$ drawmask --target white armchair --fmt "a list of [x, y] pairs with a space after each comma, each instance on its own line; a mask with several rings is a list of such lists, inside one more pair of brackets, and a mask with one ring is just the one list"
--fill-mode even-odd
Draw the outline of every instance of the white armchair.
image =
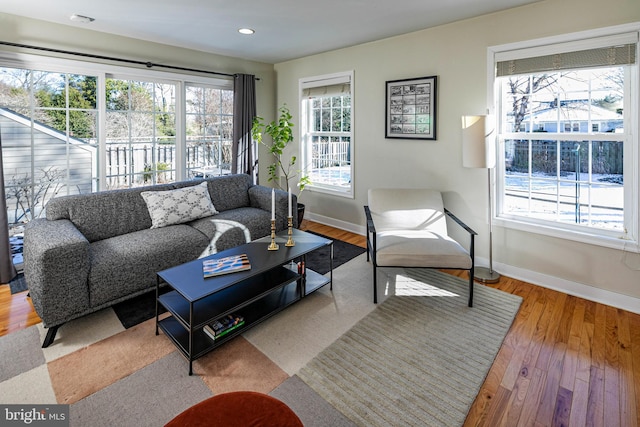
[[[364, 207], [367, 224], [367, 261], [371, 260], [373, 267], [373, 281], [374, 303], [377, 303], [377, 267], [425, 268], [442, 269], [461, 269], [469, 271], [469, 308], [473, 303], [474, 265], [474, 238], [477, 233], [444, 208], [441, 192], [430, 189], [397, 189], [369, 189], [368, 194], [368, 205]], [[447, 215], [470, 235], [469, 251], [448, 235], [446, 219]]]

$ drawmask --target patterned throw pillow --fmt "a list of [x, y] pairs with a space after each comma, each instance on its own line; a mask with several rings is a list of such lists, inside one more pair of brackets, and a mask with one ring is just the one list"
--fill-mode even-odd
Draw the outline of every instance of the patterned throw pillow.
[[206, 181], [198, 185], [174, 190], [160, 191], [146, 191], [140, 193], [145, 200], [152, 222], [151, 228], [158, 228], [170, 225], [184, 223], [193, 220], [213, 215], [218, 213], [215, 208], [211, 200], [208, 190]]

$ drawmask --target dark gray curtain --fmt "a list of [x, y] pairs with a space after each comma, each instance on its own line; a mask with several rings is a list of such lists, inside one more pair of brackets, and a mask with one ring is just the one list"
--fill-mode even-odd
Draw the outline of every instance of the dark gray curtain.
[[234, 74], [234, 99], [233, 120], [232, 173], [245, 173], [251, 175], [255, 184], [258, 184], [258, 167], [257, 148], [253, 142], [251, 136], [251, 128], [256, 112], [255, 89], [255, 75]]
[[16, 275], [17, 273], [13, 264], [12, 259], [9, 238], [8, 220], [7, 211], [5, 192], [2, 152], [2, 141], [1, 128], [0, 131], [0, 283], [5, 284], [9, 283]]

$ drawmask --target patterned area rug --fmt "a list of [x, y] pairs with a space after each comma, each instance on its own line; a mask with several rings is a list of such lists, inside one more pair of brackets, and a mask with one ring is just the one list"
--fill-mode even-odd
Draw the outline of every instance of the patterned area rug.
[[[0, 337], [0, 414], [6, 404], [20, 404], [28, 411], [30, 404], [69, 404], [70, 426], [154, 426], [163, 425], [187, 408], [213, 395], [230, 391], [247, 390], [266, 393], [282, 401], [295, 411], [306, 427], [351, 427], [368, 424], [359, 421], [336, 401], [339, 390], [328, 392], [315, 385], [311, 387], [299, 377], [315, 367], [315, 359], [334, 343], [353, 335], [349, 331], [370, 313], [385, 313], [388, 306], [383, 301], [397, 294], [401, 300], [428, 297], [415, 295], [420, 291], [427, 292], [440, 305], [445, 303], [443, 296], [461, 312], [466, 312], [466, 282], [459, 279], [451, 288], [440, 288], [432, 279], [425, 284], [439, 288], [413, 286], [423, 278], [402, 279], [408, 274], [401, 270], [384, 270], [379, 276], [380, 304], [372, 304], [371, 265], [363, 254], [333, 270], [333, 290], [324, 287], [194, 362], [194, 376], [188, 376], [188, 362], [162, 332], [156, 336], [153, 318], [125, 330], [112, 308], [69, 322], [61, 327], [53, 344], [45, 349], [40, 347], [46, 331], [41, 324]], [[424, 394], [434, 392], [443, 371], [455, 372], [456, 353], [452, 350], [432, 367], [434, 374], [422, 369], [421, 383], [412, 385], [415, 396], [400, 404], [412, 411], [420, 426], [439, 425], [422, 410], [411, 405], [424, 404]], [[399, 334], [405, 321], [393, 310], [392, 318], [385, 317], [383, 324], [397, 324], [383, 342], [376, 342], [373, 332], [364, 334], [370, 340], [371, 356], [380, 359], [379, 371], [383, 373], [395, 364], [381, 358], [380, 350], [388, 352], [388, 357], [402, 353], [395, 346], [410, 347], [410, 343], [400, 341]], [[435, 330], [440, 330], [442, 342], [422, 343], [428, 349], [445, 349], [446, 335], [454, 321], [424, 325], [424, 318], [419, 325], [407, 330], [433, 330], [429, 339], [436, 339]], [[376, 393], [391, 398], [387, 389], [398, 374], [390, 369], [386, 378], [379, 379], [381, 386], [368, 392], [372, 399], [381, 399]], [[484, 286], [476, 285], [476, 307], [471, 309], [478, 320], [484, 318]], [[488, 305], [492, 312], [499, 304], [501, 292], [495, 290]], [[364, 383], [371, 381], [370, 372], [348, 371]], [[509, 327], [510, 319], [495, 319], [505, 330]], [[479, 361], [462, 351], [474, 368]], [[469, 343], [485, 359], [483, 350]], [[436, 311], [436, 308], [422, 308], [418, 311]], [[464, 395], [470, 397], [475, 392], [472, 388]], [[337, 363], [335, 369], [345, 369]], [[456, 411], [461, 404], [456, 401]]]

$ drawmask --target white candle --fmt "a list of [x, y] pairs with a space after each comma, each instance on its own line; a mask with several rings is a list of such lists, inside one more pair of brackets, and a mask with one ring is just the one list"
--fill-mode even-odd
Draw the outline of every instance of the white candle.
[[288, 216], [291, 217], [292, 217], [292, 199], [291, 190], [289, 186], [288, 191]]
[[272, 189], [272, 205], [271, 214], [272, 212], [271, 219], [274, 220], [275, 220], [275, 189]]

